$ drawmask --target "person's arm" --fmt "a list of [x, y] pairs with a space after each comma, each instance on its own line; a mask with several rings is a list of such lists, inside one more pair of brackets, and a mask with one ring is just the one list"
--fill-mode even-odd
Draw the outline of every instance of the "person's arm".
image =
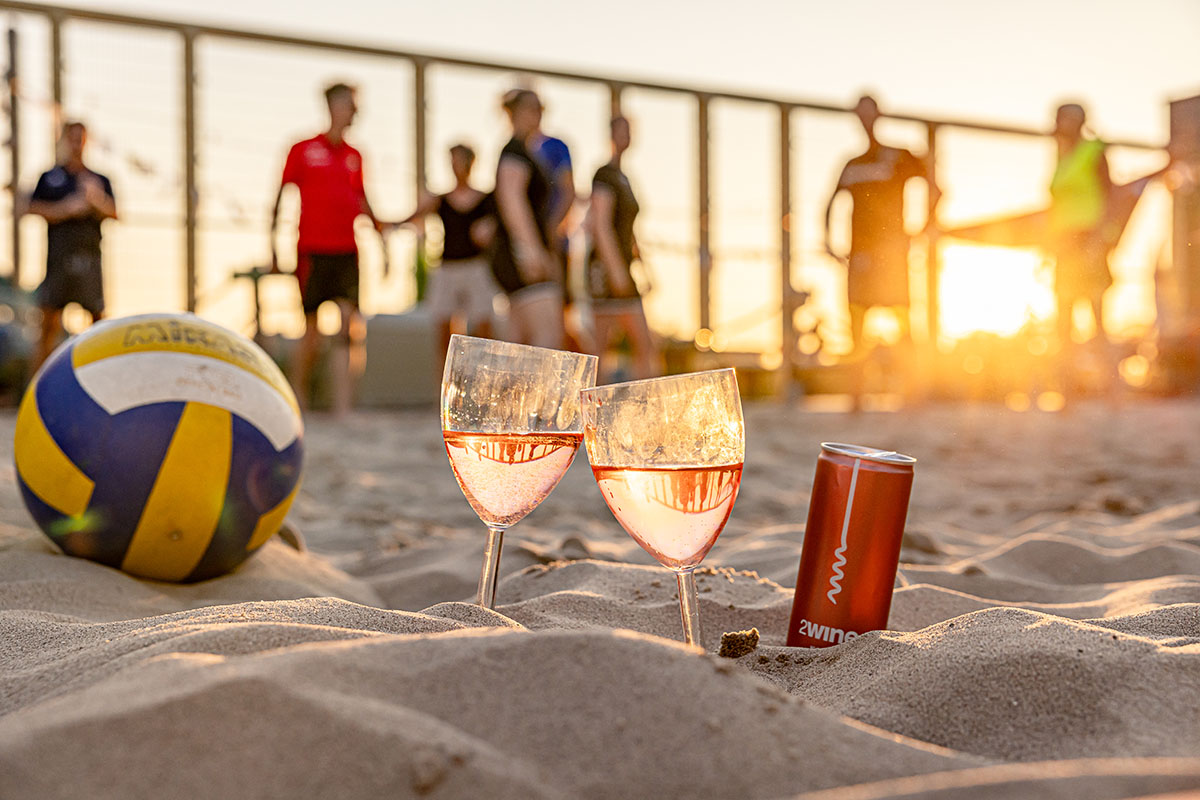
[[412, 214], [396, 223], [397, 226], [400, 226], [413, 223], [427, 215], [433, 213], [437, 210], [441, 198], [437, 195], [424, 191], [419, 199], [418, 205]]
[[935, 163], [928, 158], [921, 159], [909, 152], [908, 154], [914, 164], [913, 171], [914, 177], [919, 177], [926, 182], [928, 198], [928, 211], [923, 231], [927, 232], [936, 225], [937, 215], [937, 210], [942, 194], [936, 179]]
[[275, 273], [280, 273], [276, 240], [279, 213], [284, 189], [289, 184], [299, 185], [303, 161], [296, 144], [288, 151], [280, 183], [273, 205], [269, 233], [271, 253], [270, 272]]
[[85, 173], [81, 178], [81, 189], [91, 212], [101, 220], [108, 219], [117, 219], [117, 210], [111, 188], [106, 179], [102, 179], [90, 173]]
[[286, 183], [281, 183], [273, 203], [269, 233], [269, 238], [271, 251], [270, 270], [273, 274], [280, 272], [278, 261], [278, 255], [276, 243], [276, 238], [278, 222], [278, 217], [283, 193]]
[[593, 187], [591, 203], [591, 231], [597, 254], [602, 263], [614, 294], [621, 296], [632, 296], [636, 289], [621, 257], [613, 222], [615, 203], [615, 196], [611, 188], [601, 183]]
[[364, 193], [360, 198], [360, 213], [368, 217], [377, 231], [382, 233], [386, 224], [391, 223], [385, 223], [379, 220], [373, 211]]
[[495, 237], [497, 225], [495, 200], [494, 193], [489, 193], [480, 201], [480, 217], [472, 223], [469, 229], [469, 234], [473, 242], [484, 251], [490, 247]]
[[1110, 195], [1112, 188], [1112, 183], [1107, 156], [1107, 149], [1100, 152], [1097, 164], [1097, 170], [1099, 179], [1105, 196]]
[[28, 212], [44, 218], [47, 222], [52, 224], [87, 215], [90, 211], [90, 206], [82, 193], [77, 192], [57, 201], [51, 201], [32, 199], [28, 207]]
[[26, 211], [41, 217], [51, 224], [86, 215], [89, 211], [89, 207], [83, 194], [80, 190], [60, 199], [49, 199], [54, 196], [52, 191], [49, 187], [46, 178], [47, 173], [40, 178], [30, 198]]
[[535, 218], [525, 195], [531, 176], [530, 167], [518, 159], [506, 156], [501, 158], [498, 168], [495, 194], [498, 212], [501, 220], [513, 241], [518, 267], [529, 274], [523, 276], [527, 280], [538, 280], [549, 274], [547, 261], [550, 257], [542, 244]]
[[575, 188], [572, 168], [569, 162], [558, 169], [555, 179], [555, 183], [558, 189], [558, 201], [550, 213], [550, 230], [563, 234], [562, 228], [568, 215], [576, 200]]
[[834, 191], [830, 197], [825, 210], [824, 219], [824, 248], [827, 253], [835, 258], [839, 258], [834, 252], [832, 248], [830, 230], [833, 205], [838, 195], [845, 187], [845, 170], [842, 171]]
[[[379, 220], [375, 214], [366, 196], [365, 189], [364, 169], [361, 167], [354, 173], [355, 189], [359, 197], [360, 207], [360, 213], [369, 218], [377, 232], [383, 234], [385, 223]], [[360, 154], [359, 159], [361, 165], [362, 159]], [[386, 223], [390, 226], [392, 223]]]

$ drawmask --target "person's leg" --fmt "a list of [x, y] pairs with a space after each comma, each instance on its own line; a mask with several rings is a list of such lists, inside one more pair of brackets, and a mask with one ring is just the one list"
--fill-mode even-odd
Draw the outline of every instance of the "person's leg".
[[1056, 300], [1057, 306], [1056, 330], [1060, 351], [1065, 354], [1070, 349], [1072, 342], [1074, 298], [1065, 294], [1059, 294]]
[[849, 304], [850, 327], [851, 343], [852, 347], [850, 355], [857, 356], [861, 355], [864, 347], [863, 340], [864, 326], [867, 309], [865, 306], [858, 304]]
[[590, 354], [595, 353], [596, 347], [591, 330], [588, 328], [586, 310], [577, 302], [564, 309], [564, 324], [567, 330], [568, 348], [578, 352]]
[[343, 298], [337, 300], [341, 323], [338, 337], [332, 349], [333, 385], [333, 412], [336, 417], [345, 417], [351, 410], [353, 403], [354, 389], [365, 368], [365, 321], [356, 304], [349, 300]]
[[317, 314], [315, 310], [305, 312], [305, 331], [297, 346], [292, 372], [292, 385], [300, 408], [303, 412], [309, 408], [310, 386], [310, 378], [317, 354], [319, 342], [319, 330], [317, 322]]
[[1054, 371], [1056, 376], [1056, 389], [1065, 397], [1069, 397], [1075, 392], [1075, 379], [1078, 348], [1073, 339], [1075, 296], [1064, 292], [1059, 292], [1056, 299], [1057, 304], [1056, 331], [1058, 350], [1056, 358], [1057, 366]]
[[1103, 325], [1104, 298], [1105, 290], [1098, 287], [1088, 299], [1095, 322], [1095, 333], [1093, 344], [1105, 384], [1101, 387], [1102, 393], [1112, 398], [1121, 390], [1120, 363], [1120, 352], [1110, 339]]
[[500, 290], [494, 279], [489, 265], [480, 258], [470, 266], [463, 266], [464, 283], [462, 297], [459, 306], [465, 314], [466, 334], [482, 338], [493, 338], [494, 334], [495, 299]]
[[521, 318], [526, 337], [525, 344], [552, 349], [561, 349], [564, 337], [563, 326], [562, 298], [557, 284], [548, 284], [543, 287], [536, 287], [532, 293], [518, 299], [514, 305], [517, 315]]
[[62, 320], [62, 309], [43, 306], [41, 310], [41, 321], [39, 338], [35, 348], [30, 371], [31, 375], [37, 371], [49, 356], [63, 333]]
[[431, 273], [429, 280], [429, 285], [425, 303], [430, 315], [430, 319], [434, 334], [434, 351], [433, 358], [437, 380], [441, 379], [445, 355], [453, 329], [453, 318], [455, 303], [452, 288], [453, 276], [450, 272], [450, 268], [444, 263]]
[[435, 320], [435, 329], [438, 337], [435, 346], [437, 350], [434, 355], [435, 379], [440, 382], [443, 376], [446, 357], [453, 332], [452, 319]]
[[890, 307], [900, 329], [898, 339], [893, 349], [895, 356], [893, 360], [894, 367], [891, 378], [896, 390], [906, 403], [919, 402], [924, 394], [923, 377], [925, 371], [919, 368], [917, 348], [912, 338], [910, 307], [902, 305]]
[[867, 369], [869, 365], [867, 361], [869, 354], [864, 341], [865, 320], [868, 307], [857, 303], [851, 303], [849, 307], [851, 343], [852, 347], [850, 354], [850, 391], [852, 399], [852, 410], [857, 411], [860, 407], [862, 398], [867, 389]]
[[612, 335], [616, 322], [612, 313], [608, 309], [597, 308], [593, 309], [594, 337], [594, 354], [598, 356], [598, 370], [597, 383], [601, 384], [608, 381], [613, 372], [610, 351]]
[[639, 302], [636, 307], [630, 310], [625, 316], [626, 323], [625, 331], [629, 338], [633, 352], [634, 374], [637, 379], [652, 378], [662, 374], [664, 370], [662, 356], [656, 345], [645, 315], [644, 310]]
[[86, 267], [81, 272], [76, 300], [89, 314], [92, 324], [102, 319], [104, 315], [105, 303], [100, 253], [96, 252], [86, 261]]

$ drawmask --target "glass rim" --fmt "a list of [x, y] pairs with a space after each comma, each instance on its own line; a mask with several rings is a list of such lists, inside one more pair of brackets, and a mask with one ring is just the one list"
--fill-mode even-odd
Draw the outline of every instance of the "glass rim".
[[598, 356], [566, 350], [509, 342], [505, 340], [482, 337], [478, 337], [457, 333], [451, 335], [450, 348], [454, 346], [456, 340], [472, 342], [486, 343], [490, 346], [499, 346], [503, 349], [520, 350], [530, 350], [572, 358], [589, 359], [593, 361], [598, 361]]
[[690, 377], [728, 373], [733, 375], [736, 384], [736, 369], [731, 367], [668, 375], [644, 379], [599, 385], [582, 389], [580, 394], [594, 393], [606, 390], [612, 390], [668, 381], [676, 381]]

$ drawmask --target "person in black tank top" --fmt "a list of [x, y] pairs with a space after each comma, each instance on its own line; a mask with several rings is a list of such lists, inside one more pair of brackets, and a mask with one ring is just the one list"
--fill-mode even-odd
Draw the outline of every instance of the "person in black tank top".
[[454, 192], [438, 196], [435, 212], [442, 223], [443, 235], [442, 266], [453, 268], [457, 263], [477, 259], [485, 251], [479, 242], [477, 223], [494, 216], [494, 202], [493, 195], [480, 193], [473, 203], [464, 208], [457, 207]]
[[442, 223], [443, 243], [440, 266], [431, 273], [426, 303], [441, 345], [440, 354], [444, 354], [449, 345], [450, 336], [456, 331], [482, 337], [493, 336], [493, 302], [499, 291], [484, 253], [494, 237], [495, 225], [495, 209], [493, 197], [472, 187], [468, 181], [476, 155], [467, 145], [457, 144], [450, 148], [451, 167], [456, 180], [454, 190], [440, 195], [424, 195], [416, 211], [400, 224], [412, 223], [430, 214], [436, 214]]
[[560, 348], [564, 337], [562, 299], [558, 283], [558, 263], [549, 250], [550, 183], [538, 161], [529, 152], [528, 143], [540, 125], [542, 106], [535, 92], [521, 89], [508, 92], [503, 104], [512, 122], [512, 138], [502, 150], [497, 168], [495, 196], [498, 225], [491, 256], [493, 275], [508, 295], [510, 308], [507, 338], [515, 342], [553, 348]]
[[640, 208], [628, 179], [621, 169], [621, 159], [631, 142], [630, 124], [625, 117], [615, 117], [610, 124], [613, 157], [611, 161], [598, 169], [593, 180], [591, 205], [587, 225], [592, 241], [587, 274], [592, 299], [596, 346], [600, 357], [601, 379], [611, 374], [607, 350], [616, 332], [624, 333], [632, 348], [634, 378], [639, 379], [653, 377], [662, 371], [661, 357], [648, 326], [640, 294], [631, 272], [631, 264], [639, 255], [633, 226]]

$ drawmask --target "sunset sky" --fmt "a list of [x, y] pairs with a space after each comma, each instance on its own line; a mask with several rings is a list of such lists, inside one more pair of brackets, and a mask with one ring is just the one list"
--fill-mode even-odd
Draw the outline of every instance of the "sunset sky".
[[[1200, 93], [1200, 61], [1194, 52], [1200, 5], [1192, 0], [1129, 3], [1015, 2], [992, 4], [940, 2], [722, 3], [615, 2], [570, 6], [555, 2], [394, 3], [351, 0], [325, 5], [276, 1], [211, 2], [111, 0], [78, 6], [469, 57], [850, 105], [864, 88], [876, 93], [886, 110], [1046, 128], [1059, 101], [1078, 98], [1088, 106], [1092, 125], [1103, 138], [1166, 141], [1166, 100]], [[366, 156], [370, 194], [381, 216], [407, 215], [413, 203], [411, 72], [406, 63], [205, 39], [198, 45], [201, 203], [201, 312], [242, 328], [247, 321], [247, 294], [227, 287], [227, 273], [266, 258], [265, 218], [287, 146], [323, 124], [318, 87], [333, 78], [360, 83], [362, 115], [352, 137]], [[179, 41], [173, 35], [73, 22], [66, 29], [66, 114], [88, 119], [96, 144], [91, 160], [114, 178], [125, 218], [108, 229], [111, 300], [117, 312], [181, 305]], [[716, 102], [712, 107], [714, 310], [718, 338], [726, 348], [755, 349], [778, 347], [778, 299], [777, 112], [771, 107]], [[650, 301], [651, 321], [663, 332], [689, 337], [695, 331], [695, 106], [687, 95], [628, 92], [626, 108], [636, 125], [627, 167], [645, 211], [640, 228], [656, 290]], [[1043, 206], [1054, 154], [1046, 141], [949, 131], [940, 142], [943, 222], [950, 224]], [[793, 283], [816, 292], [813, 313], [840, 329], [844, 284], [839, 266], [820, 255], [820, 214], [842, 163], [863, 147], [857, 125], [847, 116], [797, 112], [793, 119], [793, 195], [797, 219]], [[1049, 296], [1036, 254], [986, 251], [950, 244], [943, 252], [948, 332], [1019, 327], [1027, 312], [1041, 314]], [[435, 67], [429, 72], [430, 185], [448, 189], [444, 147], [464, 137], [480, 152], [477, 182], [488, 186], [505, 133], [497, 96], [521, 76]], [[572, 144], [579, 188], [586, 191], [592, 171], [606, 159], [607, 91], [600, 85], [539, 81], [548, 109], [544, 127]], [[1151, 190], [1116, 261], [1115, 328], [1152, 320], [1147, 276], [1160, 257], [1166, 197]], [[46, 26], [34, 15], [19, 16], [24, 94], [22, 185], [32, 183], [50, 161]], [[410, 303], [411, 236], [401, 232], [391, 242], [392, 277], [381, 278], [377, 242], [362, 239], [368, 311], [400, 311]], [[295, 331], [294, 288], [280, 283], [268, 292], [270, 326]], [[1126, 180], [1161, 165], [1156, 153], [1113, 152], [1114, 176]], [[27, 283], [37, 284], [44, 227], [25, 222]], [[882, 138], [923, 151], [922, 130], [893, 122]]]

